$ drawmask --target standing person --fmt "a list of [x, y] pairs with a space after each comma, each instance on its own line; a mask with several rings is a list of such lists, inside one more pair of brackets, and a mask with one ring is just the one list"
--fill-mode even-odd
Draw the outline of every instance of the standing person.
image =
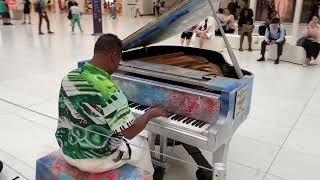
[[114, 2], [112, 2], [111, 5], [111, 17], [114, 19], [116, 19], [116, 7]]
[[30, 0], [25, 0], [24, 3], [24, 10], [23, 8], [24, 16], [24, 20], [23, 24], [26, 24], [26, 19], [28, 16], [29, 22], [30, 25], [31, 23], [30, 8], [31, 4]]
[[244, 38], [244, 36], [247, 36], [248, 38], [249, 47], [248, 51], [252, 51], [252, 46], [251, 48], [252, 42], [252, 33], [254, 28], [253, 21], [253, 11], [250, 9], [243, 9], [241, 13], [240, 14], [240, 18], [238, 22], [239, 31], [240, 35], [240, 46], [239, 51], [243, 51], [242, 47]]
[[136, 0], [135, 9], [135, 16], [134, 17], [136, 18], [138, 14], [141, 18], [142, 15], [139, 9], [139, 2], [140, 1]]
[[194, 26], [193, 26], [185, 30], [181, 35], [181, 46], [183, 46], [186, 39], [186, 46], [190, 46], [191, 38], [193, 34], [193, 30], [198, 26], [196, 25]]
[[265, 61], [265, 56], [266, 46], [276, 44], [278, 48], [277, 51], [277, 58], [274, 64], [279, 64], [279, 59], [282, 54], [284, 43], [285, 45], [285, 31], [284, 27], [280, 24], [280, 19], [278, 18], [273, 18], [271, 21], [271, 23], [265, 32], [265, 40], [262, 42], [261, 47], [261, 53], [262, 57], [256, 61]]
[[160, 14], [160, 8], [161, 4], [160, 6], [160, 0], [157, 0], [156, 3], [155, 7], [156, 11], [156, 16], [159, 16]]
[[[225, 8], [227, 9], [224, 9], [224, 16], [222, 24], [223, 29], [225, 33], [231, 33], [231, 34], [235, 32], [235, 28], [236, 28], [235, 22], [234, 15], [231, 14], [229, 9]], [[217, 37], [218, 36], [222, 36], [221, 31], [220, 33], [220, 29], [219, 28], [216, 32]]]
[[37, 0], [36, 3], [36, 11], [38, 12], [39, 16], [39, 26], [38, 31], [39, 29], [39, 35], [43, 35], [44, 34], [41, 29], [42, 23], [43, 18], [44, 18], [47, 24], [47, 26], [48, 34], [52, 34], [53, 33], [50, 29], [50, 24], [49, 19], [47, 13], [45, 9], [45, 4], [44, 0]]
[[306, 29], [304, 33], [304, 37], [306, 37], [306, 38], [302, 44], [302, 47], [305, 49], [306, 53], [306, 58], [304, 63], [303, 66], [307, 66], [311, 64], [311, 60], [312, 56], [315, 60], [317, 58], [320, 50], [320, 30], [319, 17], [317, 16], [313, 16]]
[[153, 2], [153, 15], [156, 15], [156, 4], [157, 3]]
[[80, 22], [81, 11], [79, 7], [78, 8], [78, 3], [76, 2], [74, 2], [74, 7], [73, 5], [70, 9], [70, 11], [72, 15], [72, 32], [74, 35], [74, 30], [76, 22], [81, 32], [83, 32]]
[[70, 10], [73, 5], [74, 7], [74, 3], [76, 3], [72, 0], [69, 0], [67, 4], [68, 12], [68, 16], [67, 16], [70, 21], [71, 21], [71, 26], [72, 24], [72, 15], [71, 10]]
[[228, 5], [227, 9], [229, 9], [230, 13], [234, 16], [236, 16], [236, 12], [239, 7], [238, 2], [233, 0], [231, 0], [231, 1]]
[[193, 32], [195, 32], [199, 38], [199, 48], [203, 48], [204, 44], [204, 40], [209, 38], [214, 35], [214, 29], [215, 31], [214, 22], [214, 18], [210, 16], [209, 16], [198, 25]]
[[[100, 36], [95, 44], [93, 57], [90, 63], [85, 64], [82, 68], [71, 71], [62, 80], [59, 97], [59, 118], [58, 125], [55, 136], [63, 154], [64, 159], [71, 165], [83, 171], [91, 173], [100, 173], [112, 170], [120, 167], [126, 164], [130, 164], [137, 167], [147, 174], [152, 175], [154, 171], [151, 160], [151, 156], [148, 150], [148, 144], [146, 138], [138, 135], [146, 126], [151, 119], [159, 117], [167, 117], [169, 114], [166, 110], [155, 107], [148, 110], [142, 115], [135, 118], [129, 107], [127, 98], [119, 87], [112, 81], [111, 76], [118, 68], [122, 55], [122, 42], [118, 37], [112, 34], [105, 34]], [[86, 88], [79, 88], [81, 86]]]
[[0, 2], [0, 12], [2, 15], [3, 21], [3, 25], [12, 25], [12, 23], [10, 21], [10, 13], [9, 6], [7, 2], [3, 0], [3, 1]]

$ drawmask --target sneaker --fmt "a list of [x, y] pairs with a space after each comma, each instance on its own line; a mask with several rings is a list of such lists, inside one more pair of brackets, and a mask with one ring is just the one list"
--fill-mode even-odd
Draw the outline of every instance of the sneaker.
[[39, 35], [44, 35], [44, 33], [40, 32], [39, 31]]
[[48, 34], [53, 34], [55, 32], [49, 31], [48, 30]]
[[3, 164], [0, 160], [0, 174], [3, 169]]
[[164, 176], [165, 172], [165, 169], [163, 167], [157, 166], [159, 167], [154, 168], [153, 180], [162, 180]]
[[275, 64], [279, 64], [279, 60], [277, 60], [273, 63]]
[[253, 51], [252, 48], [249, 48], [248, 51], [251, 52]]
[[260, 61], [258, 62], [262, 61], [265, 61], [265, 59], [266, 58], [262, 57], [256, 61]]
[[307, 67], [309, 65], [305, 64], [302, 64], [303, 67]]
[[26, 24], [26, 22], [21, 23], [24, 24]]
[[242, 52], [244, 50], [241, 48], [239, 48], [239, 51]]
[[202, 169], [198, 169], [196, 172], [196, 176], [198, 180], [212, 180], [212, 172], [207, 170]]
[[31, 24], [31, 22], [30, 22], [27, 24]]
[[316, 60], [311, 60], [310, 63], [312, 65], [317, 65], [318, 64]]

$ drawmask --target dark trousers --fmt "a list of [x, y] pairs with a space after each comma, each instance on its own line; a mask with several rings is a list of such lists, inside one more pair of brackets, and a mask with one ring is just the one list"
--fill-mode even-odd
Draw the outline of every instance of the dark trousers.
[[[196, 147], [186, 144], [183, 143], [181, 144], [188, 153], [196, 163], [199, 166], [205, 167], [209, 169], [212, 169], [212, 167], [206, 159], [202, 154], [202, 152]], [[212, 179], [212, 171], [207, 170], [205, 169], [199, 168], [200, 171], [197, 171], [197, 179], [199, 180], [203, 180]]]
[[305, 49], [307, 58], [315, 57], [314, 58], [316, 59], [319, 53], [320, 49], [320, 44], [316, 42], [312, 41], [308, 39], [305, 39], [303, 43], [302, 42], [302, 47]]
[[39, 33], [43, 31], [41, 31], [42, 22], [43, 18], [44, 18], [47, 24], [47, 28], [49, 32], [50, 30], [50, 24], [48, 16], [46, 12], [39, 12]]
[[[285, 43], [285, 41], [281, 41], [283, 42], [280, 42], [276, 44], [277, 46], [277, 59], [281, 56], [283, 51], [283, 47]], [[262, 57], [265, 57], [266, 46], [269, 45], [265, 40], [264, 40], [261, 45], [261, 53]]]

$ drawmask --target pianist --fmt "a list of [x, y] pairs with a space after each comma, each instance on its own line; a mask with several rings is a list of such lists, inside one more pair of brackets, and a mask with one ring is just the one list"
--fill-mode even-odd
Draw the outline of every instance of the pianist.
[[[78, 69], [72, 71], [67, 74], [62, 81], [59, 97], [59, 118], [58, 127], [56, 133], [56, 139], [62, 151], [64, 159], [70, 164], [85, 172], [98, 173], [108, 171], [119, 167], [127, 163], [137, 167], [147, 174], [152, 175], [154, 170], [151, 161], [150, 153], [146, 150], [148, 146], [146, 139], [137, 135], [143, 130], [150, 119], [168, 115], [165, 110], [158, 108], [150, 108], [145, 114], [135, 119], [128, 106], [128, 102], [125, 96], [117, 85], [112, 82], [110, 75], [117, 70], [122, 54], [122, 42], [117, 36], [110, 34], [103, 34], [97, 41], [94, 48], [94, 55], [91, 62]], [[141, 146], [146, 149], [140, 148]]]

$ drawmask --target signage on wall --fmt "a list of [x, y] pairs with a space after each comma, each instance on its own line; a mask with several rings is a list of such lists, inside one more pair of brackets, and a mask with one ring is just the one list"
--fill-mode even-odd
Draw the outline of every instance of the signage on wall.
[[92, 5], [93, 11], [92, 9], [93, 21], [93, 27], [94, 31], [93, 35], [103, 34], [101, 33], [103, 33], [102, 26], [102, 19], [101, 4], [101, 0], [92, 0]]

